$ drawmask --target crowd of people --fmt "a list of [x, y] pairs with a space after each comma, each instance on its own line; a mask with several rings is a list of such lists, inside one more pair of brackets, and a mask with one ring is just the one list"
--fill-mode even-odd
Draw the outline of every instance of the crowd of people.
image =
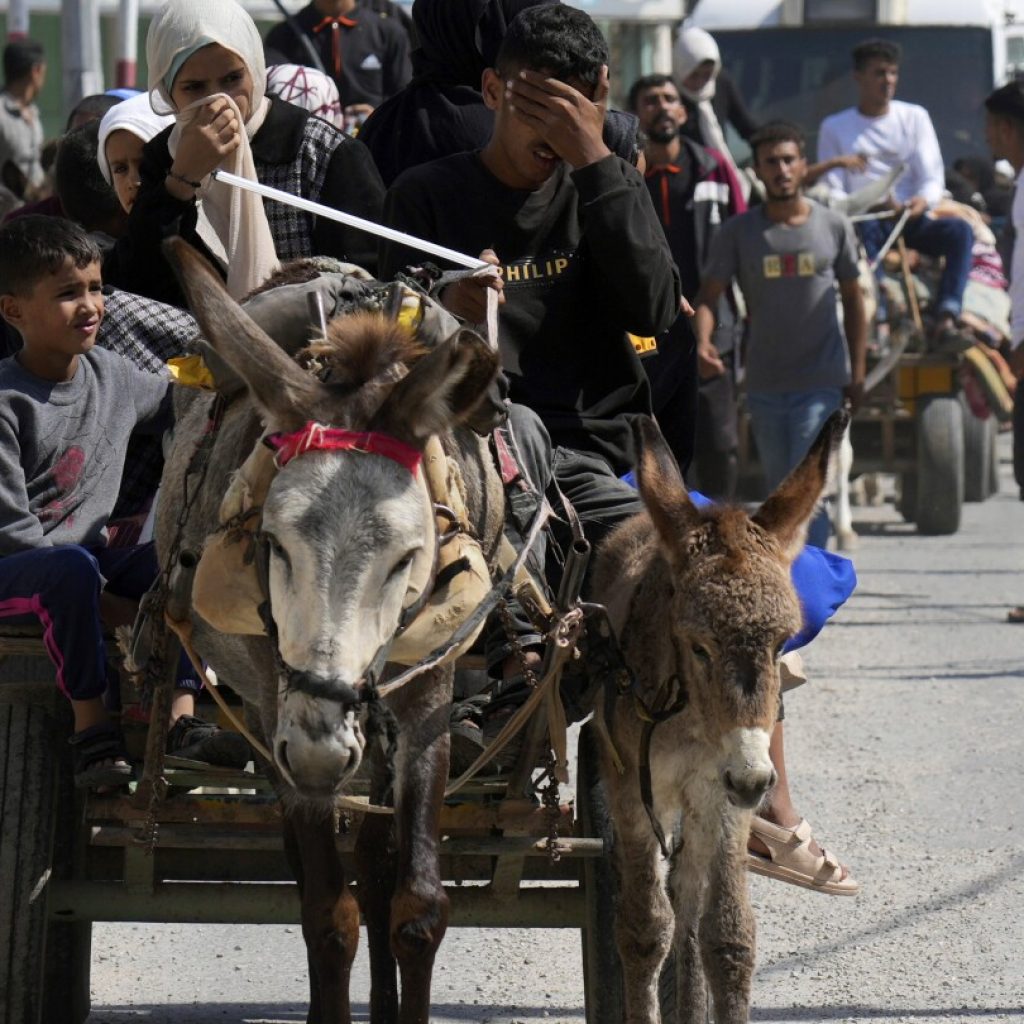
[[[469, 325], [484, 321], [488, 289], [497, 291], [502, 375], [481, 419], [503, 431], [534, 501], [554, 484], [573, 503], [593, 544], [642, 506], [631, 481], [633, 420], [654, 413], [689, 483], [714, 501], [736, 498], [740, 384], [769, 490], [798, 463], [832, 411], [861, 403], [872, 327], [863, 296], [860, 248], [877, 255], [885, 241], [884, 221], [865, 221], [857, 235], [842, 211], [883, 181], [880, 203], [907, 216], [903, 237], [914, 250], [943, 261], [928, 328], [930, 344], [1012, 349], [1012, 370], [1024, 370], [1024, 301], [1001, 303], [970, 288], [1006, 286], [991, 220], [1007, 212], [984, 162], [961, 162], [949, 191], [933, 124], [924, 108], [895, 99], [901, 55], [895, 44], [871, 39], [852, 54], [856, 104], [824, 120], [814, 165], [796, 124], [757, 124], [729, 77], [711, 35], [692, 27], [680, 32], [673, 71], [632, 82], [624, 112], [611, 110], [608, 44], [586, 13], [548, 0], [415, 0], [410, 21], [387, 0], [315, 0], [263, 38], [235, 0], [168, 0], [151, 23], [146, 42], [149, 83], [145, 92], [87, 97], [72, 111], [47, 171], [37, 97], [47, 74], [43, 50], [30, 40], [7, 44], [0, 112], [0, 162], [6, 220], [0, 231], [0, 309], [5, 329], [0, 385], [0, 621], [42, 622], [60, 686], [74, 709], [75, 782], [93, 788], [119, 787], [132, 773], [110, 702], [103, 629], [133, 619], [135, 604], [157, 576], [149, 519], [172, 415], [166, 360], [189, 354], [199, 331], [160, 244], [171, 233], [186, 239], [244, 304], [284, 262], [314, 256], [323, 275], [353, 263], [384, 281], [405, 272]], [[780, 781], [755, 821], [749, 852], [758, 870], [826, 893], [852, 895], [860, 888], [844, 864], [821, 847], [789, 795], [781, 707], [771, 750]], [[513, 608], [519, 654], [503, 629], [488, 632], [489, 697], [457, 717], [457, 737], [479, 751], [527, 691], [523, 664], [539, 663], [539, 638]], [[231, 186], [210, 175], [218, 169], [479, 257], [501, 269], [497, 275], [467, 275], [427, 266], [420, 252]], [[808, 622], [793, 648], [811, 639], [853, 588], [852, 568], [825, 552], [830, 526], [824, 510], [814, 522], [797, 581]], [[245, 741], [196, 717], [197, 674], [182, 662], [167, 750], [218, 764], [242, 765], [251, 756]], [[1024, 168], [1024, 90], [1014, 83], [986, 102], [993, 155]], [[303, 296], [271, 312], [285, 335], [303, 335], [310, 316]], [[753, 169], [741, 169], [726, 142], [727, 125], [750, 143]]]

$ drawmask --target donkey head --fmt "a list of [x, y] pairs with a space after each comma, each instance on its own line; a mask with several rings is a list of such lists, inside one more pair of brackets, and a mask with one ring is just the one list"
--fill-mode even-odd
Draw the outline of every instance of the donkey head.
[[[364, 743], [355, 695], [376, 655], [398, 630], [402, 611], [429, 585], [434, 559], [435, 528], [433, 510], [421, 470], [387, 456], [357, 449], [345, 451], [308, 451], [284, 464], [273, 479], [263, 506], [262, 530], [268, 542], [268, 590], [283, 671], [277, 685], [275, 708], [263, 708], [264, 723], [274, 722], [273, 751], [277, 768], [304, 797], [329, 800], [359, 767]], [[326, 344], [336, 346], [327, 383], [302, 369], [229, 298], [215, 274], [184, 243], [172, 242], [173, 252], [191, 305], [210, 344], [242, 378], [270, 433], [292, 434], [309, 422], [384, 435], [399, 442], [398, 449], [421, 452], [428, 438], [452, 428], [471, 412], [497, 371], [497, 357], [475, 333], [461, 330], [428, 353], [413, 344], [404, 330], [372, 314], [358, 315], [331, 323]]]
[[667, 565], [672, 639], [697, 730], [718, 752], [718, 775], [730, 801], [739, 807], [754, 807], [777, 781], [768, 753], [769, 738], [776, 719], [780, 687], [778, 661], [787, 640], [801, 628], [801, 609], [790, 578], [790, 567], [805, 541], [807, 526], [825, 487], [831, 451], [839, 444], [848, 416], [840, 411], [829, 419], [804, 460], [752, 516], [735, 507], [697, 509], [687, 492], [671, 452], [652, 420], [641, 420], [635, 432], [639, 458], [637, 480]]

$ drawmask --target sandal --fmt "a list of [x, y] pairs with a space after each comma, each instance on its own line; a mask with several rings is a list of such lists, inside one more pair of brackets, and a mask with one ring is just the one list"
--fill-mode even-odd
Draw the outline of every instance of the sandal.
[[769, 851], [768, 856], [748, 851], [748, 869], [756, 874], [777, 879], [812, 890], [832, 895], [856, 895], [861, 887], [849, 874], [843, 879], [843, 865], [823, 847], [821, 854], [815, 855], [809, 847], [813, 836], [811, 827], [804, 818], [793, 828], [780, 827], [755, 814], [751, 824], [751, 836], [762, 842]]
[[103, 723], [74, 734], [68, 739], [73, 748], [73, 769], [74, 785], [79, 788], [97, 789], [107, 791], [119, 788], [131, 780], [133, 770], [129, 762], [120, 730], [111, 723]]

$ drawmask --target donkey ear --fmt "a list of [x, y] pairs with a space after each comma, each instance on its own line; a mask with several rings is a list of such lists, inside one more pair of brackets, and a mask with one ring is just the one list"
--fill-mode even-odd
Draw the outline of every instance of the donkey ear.
[[275, 341], [263, 331], [228, 294], [221, 280], [207, 261], [191, 246], [178, 236], [163, 242], [163, 254], [178, 276], [191, 309], [198, 321], [204, 337], [216, 352], [246, 383], [254, 399], [275, 422], [300, 424], [308, 418], [308, 412], [323, 391], [319, 381], [299, 368]]
[[404, 378], [396, 385], [374, 419], [373, 427], [416, 443], [423, 443], [432, 435], [443, 432], [463, 421], [479, 404], [498, 370], [498, 356], [479, 335], [469, 329], [462, 329], [419, 359]]
[[776, 537], [789, 561], [794, 560], [805, 543], [808, 525], [826, 486], [831, 455], [840, 443], [849, 422], [849, 414], [844, 410], [838, 410], [829, 417], [804, 459], [785, 479], [766, 500], [751, 519]]
[[636, 474], [639, 491], [645, 506], [663, 543], [673, 557], [682, 556], [682, 538], [700, 522], [700, 514], [688, 495], [682, 476], [671, 450], [654, 420], [647, 416], [637, 417], [633, 424], [634, 445], [637, 455]]

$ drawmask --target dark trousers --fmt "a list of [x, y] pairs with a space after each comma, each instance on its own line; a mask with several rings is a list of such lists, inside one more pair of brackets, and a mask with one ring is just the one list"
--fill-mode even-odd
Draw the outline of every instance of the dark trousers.
[[[971, 266], [974, 236], [971, 228], [967, 222], [958, 218], [933, 218], [923, 216], [906, 222], [902, 235], [907, 246], [929, 256], [944, 257], [945, 264], [933, 305], [936, 311], [959, 317], [962, 310], [963, 298]], [[858, 226], [869, 259], [873, 259], [884, 243], [892, 226], [892, 221], [865, 221]]]
[[698, 428], [698, 390], [699, 378], [695, 340], [687, 318], [680, 316], [666, 334], [658, 338], [658, 351], [642, 360], [651, 387], [653, 410], [659, 426], [684, 476], [689, 469], [695, 453], [695, 438]]
[[[118, 549], [103, 548], [89, 549], [76, 545], [33, 549], [6, 556], [0, 562], [0, 620], [17, 624], [41, 624], [44, 643], [55, 668], [58, 687], [71, 700], [85, 700], [102, 696], [107, 686], [107, 662], [100, 611], [100, 591], [139, 601], [157, 577], [158, 566], [153, 543]], [[201, 686], [184, 656], [179, 665], [177, 687], [198, 692]]]
[[[539, 554], [533, 569], [544, 566], [543, 576], [556, 587], [561, 575], [563, 554], [572, 541], [571, 531], [563, 516], [559, 490], [573, 506], [593, 549], [619, 524], [643, 508], [638, 492], [617, 477], [604, 458], [574, 449], [553, 445], [544, 424], [534, 412], [524, 406], [510, 404], [506, 436], [525, 475], [522, 486], [513, 485], [509, 500], [511, 514], [505, 532], [516, 549], [522, 550], [522, 536], [542, 495], [546, 496], [556, 516], [550, 532], [554, 543], [533, 549]], [[492, 675], [500, 675], [500, 665], [514, 650], [502, 623], [494, 622], [488, 628], [485, 641], [488, 669]], [[513, 630], [519, 644], [526, 647], [539, 645], [542, 639], [521, 610], [514, 603], [510, 606]]]

